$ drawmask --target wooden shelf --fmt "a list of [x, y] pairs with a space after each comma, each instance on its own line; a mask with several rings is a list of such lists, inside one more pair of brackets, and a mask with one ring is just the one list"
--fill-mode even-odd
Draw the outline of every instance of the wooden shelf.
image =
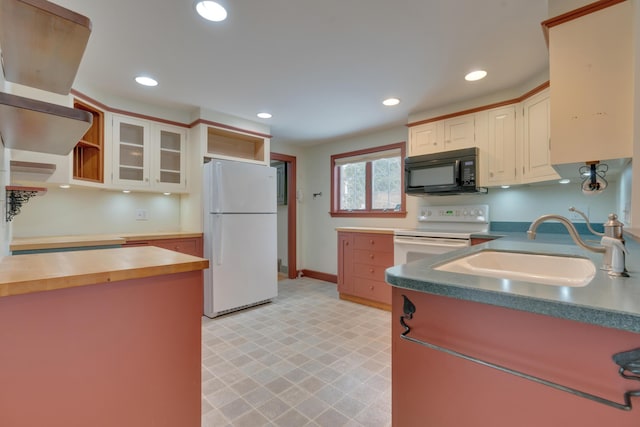
[[213, 156], [219, 155], [228, 158], [233, 158], [260, 161], [265, 161], [265, 139], [249, 135], [238, 133], [216, 128], [209, 127], [207, 130], [207, 153]]
[[91, 126], [75, 146], [73, 154], [73, 175], [74, 179], [82, 180], [100, 183], [104, 182], [104, 116], [103, 112], [94, 107], [76, 99], [73, 104], [75, 108], [86, 112], [92, 115], [93, 121]]
[[2, 60], [5, 79], [12, 82], [64, 95], [69, 93], [76, 75], [90, 35], [92, 26], [90, 19], [84, 16], [45, 0], [0, 0], [0, 45], [2, 49]]
[[102, 149], [101, 145], [87, 141], [81, 140], [77, 143], [76, 147], [91, 148], [93, 148]]
[[85, 111], [0, 92], [0, 134], [6, 148], [16, 149], [62, 155], [68, 155], [80, 138], [92, 124], [92, 115]]

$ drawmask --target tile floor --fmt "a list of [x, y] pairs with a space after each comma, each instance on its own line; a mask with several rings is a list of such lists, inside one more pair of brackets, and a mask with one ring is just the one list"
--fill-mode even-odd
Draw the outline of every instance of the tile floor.
[[391, 362], [390, 313], [338, 299], [336, 285], [308, 278], [279, 280], [279, 296], [271, 303], [218, 318], [203, 320], [202, 427], [312, 426], [357, 426], [374, 427], [391, 425]]

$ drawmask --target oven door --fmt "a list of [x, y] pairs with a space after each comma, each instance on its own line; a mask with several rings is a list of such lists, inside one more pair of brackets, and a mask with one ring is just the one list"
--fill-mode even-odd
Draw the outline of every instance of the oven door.
[[409, 262], [430, 257], [470, 246], [470, 239], [466, 238], [443, 238], [429, 237], [407, 236], [394, 236], [394, 265], [405, 264]]

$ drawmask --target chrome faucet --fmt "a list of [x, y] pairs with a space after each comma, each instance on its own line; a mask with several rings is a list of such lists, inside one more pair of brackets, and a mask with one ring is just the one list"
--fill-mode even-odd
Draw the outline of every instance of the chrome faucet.
[[617, 215], [612, 213], [608, 217], [608, 222], [604, 224], [605, 233], [594, 232], [585, 214], [572, 207], [568, 210], [581, 214], [585, 218], [588, 227], [594, 234], [601, 235], [601, 246], [592, 246], [583, 241], [572, 222], [565, 217], [553, 214], [542, 215], [531, 224], [527, 233], [528, 238], [532, 240], [536, 238], [536, 231], [539, 225], [545, 221], [554, 220], [563, 224], [568, 231], [574, 242], [581, 248], [594, 252], [604, 254], [602, 269], [608, 271], [610, 276], [619, 277], [629, 277], [625, 265], [625, 253], [627, 252], [624, 242], [622, 229], [624, 224], [617, 220]]

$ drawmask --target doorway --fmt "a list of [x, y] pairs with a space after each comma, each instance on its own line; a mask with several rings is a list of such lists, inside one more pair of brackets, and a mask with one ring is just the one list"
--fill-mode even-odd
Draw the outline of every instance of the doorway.
[[[284, 164], [283, 171], [284, 171], [285, 195], [281, 195], [278, 207], [278, 212], [286, 211], [286, 257], [287, 277], [293, 279], [297, 277], [296, 250], [297, 252], [296, 217], [297, 213], [296, 186], [296, 157], [272, 152], [270, 156], [272, 166], [277, 165], [279, 163]], [[280, 230], [278, 230], [279, 239], [282, 235]], [[286, 203], [286, 209], [283, 207]]]

